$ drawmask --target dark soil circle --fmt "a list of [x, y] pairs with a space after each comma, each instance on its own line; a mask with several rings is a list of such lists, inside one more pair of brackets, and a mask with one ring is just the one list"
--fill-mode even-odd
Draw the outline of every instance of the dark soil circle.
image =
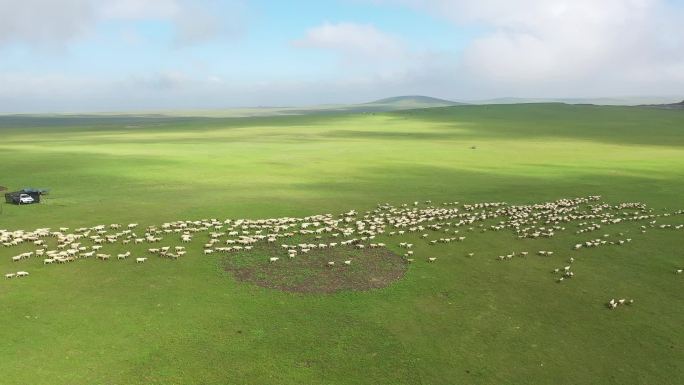
[[[227, 255], [223, 260], [223, 267], [239, 281], [288, 292], [305, 293], [333, 293], [343, 291], [363, 291], [386, 287], [403, 277], [407, 269], [407, 262], [400, 256], [385, 248], [377, 248], [353, 249], [347, 246], [324, 249], [313, 249], [305, 254], [300, 254], [293, 258], [289, 258], [285, 250], [276, 245], [256, 247], [248, 253]], [[269, 262], [269, 257], [280, 257], [277, 262]], [[347, 260], [351, 261], [350, 265], [344, 264]], [[332, 261], [334, 266], [327, 265]]]

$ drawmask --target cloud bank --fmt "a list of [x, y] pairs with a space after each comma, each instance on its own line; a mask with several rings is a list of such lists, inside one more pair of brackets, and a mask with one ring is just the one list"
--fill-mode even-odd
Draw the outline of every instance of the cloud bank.
[[577, 95], [662, 94], [684, 92], [684, 12], [675, 3], [657, 0], [445, 0], [386, 0], [379, 3], [408, 6], [448, 20], [458, 27], [477, 26], [485, 31], [469, 44], [453, 70], [463, 74], [463, 85], [469, 87], [479, 86], [505, 95], [540, 96], [572, 94]]
[[[638, 95], [683, 95], [684, 88], [684, 6], [670, 0], [354, 0], [392, 8], [402, 8], [430, 16], [449, 25], [454, 36], [443, 36], [446, 42], [459, 39], [461, 31], [469, 31], [470, 40], [451, 51], [408, 43], [413, 26], [407, 25], [403, 35], [386, 32], [373, 23], [350, 20], [324, 22], [302, 26], [297, 37], [284, 43], [291, 57], [307, 60], [323, 51], [336, 60], [320, 62], [327, 66], [325, 74], [314, 78], [291, 77], [284, 69], [280, 74], [278, 60], [264, 52], [261, 60], [272, 61], [272, 70], [280, 80], [251, 82], [229, 74], [194, 72], [171, 63], [157, 70], [148, 69], [134, 74], [97, 78], [57, 73], [0, 72], [0, 112], [116, 110], [310, 104], [356, 102], [402, 94], [422, 94], [453, 99], [468, 100], [499, 97], [588, 97]], [[0, 47], [19, 44], [40, 49], [59, 49], [92, 35], [103, 22], [153, 20], [168, 23], [173, 29], [175, 50], [195, 46], [239, 30], [240, 21], [219, 10], [220, 2], [179, 0], [110, 0], [106, 2], [91, 0], [0, 0], [0, 42]]]
[[211, 40], [224, 33], [224, 24], [215, 11], [217, 3], [211, 0], [199, 2], [187, 0], [109, 0], [105, 1], [91, 0], [0, 0], [0, 43], [18, 43], [43, 48], [61, 48], [92, 33], [99, 23], [107, 21], [130, 21], [153, 20], [168, 22], [172, 25], [176, 36], [176, 43], [187, 44], [199, 43]]

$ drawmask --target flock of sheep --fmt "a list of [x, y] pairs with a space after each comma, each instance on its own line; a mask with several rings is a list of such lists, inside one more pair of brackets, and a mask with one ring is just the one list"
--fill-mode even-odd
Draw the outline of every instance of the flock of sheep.
[[[432, 245], [465, 242], [467, 232], [511, 231], [519, 238], [550, 238], [564, 231], [572, 223], [577, 221], [575, 235], [596, 232], [616, 224], [630, 222], [647, 223], [641, 226], [642, 233], [651, 228], [681, 230], [684, 225], [658, 225], [658, 217], [684, 214], [682, 210], [671, 213], [656, 214], [642, 203], [625, 203], [618, 205], [602, 204], [598, 195], [529, 205], [510, 205], [504, 202], [465, 204], [446, 202], [441, 205], [433, 205], [431, 201], [396, 206], [381, 203], [374, 209], [360, 214], [353, 210], [339, 215], [325, 214], [302, 217], [289, 217], [265, 219], [212, 219], [177, 221], [142, 229], [136, 222], [124, 226], [116, 224], [77, 228], [72, 231], [68, 228], [7, 231], [0, 229], [0, 244], [6, 247], [18, 247], [28, 244], [33, 249], [11, 257], [17, 263], [34, 257], [41, 258], [44, 264], [65, 264], [92, 257], [105, 261], [114, 258], [103, 250], [111, 246], [146, 245], [149, 249], [133, 258], [136, 263], [144, 263], [152, 255], [173, 260], [183, 257], [187, 253], [186, 246], [161, 245], [162, 242], [191, 244], [196, 238], [203, 238], [203, 255], [249, 252], [261, 244], [279, 243], [285, 259], [296, 258], [316, 249], [353, 248], [358, 250], [388, 247], [385, 243], [400, 237], [396, 245], [406, 251], [402, 254], [407, 263], [415, 262], [413, 244], [400, 239], [412, 234]], [[611, 245], [620, 246], [633, 241], [619, 233], [622, 238], [611, 241], [608, 234], [568, 247], [575, 250]], [[576, 259], [570, 258], [567, 265], [552, 271], [558, 275], [558, 283], [575, 276], [571, 268]], [[529, 255], [526, 250], [498, 256], [498, 260], [504, 261]], [[339, 261], [327, 260], [326, 267], [347, 266], [353, 264], [352, 258]], [[5, 274], [6, 279], [28, 276], [28, 271]], [[134, 254], [130, 250], [116, 255], [116, 260], [126, 260]], [[280, 255], [263, 257], [270, 263], [282, 263]], [[552, 257], [554, 251], [540, 250], [535, 254]], [[438, 258], [426, 255], [425, 262], [435, 262]], [[608, 303], [625, 304], [619, 300]], [[676, 273], [681, 274], [683, 269], [676, 269]]]

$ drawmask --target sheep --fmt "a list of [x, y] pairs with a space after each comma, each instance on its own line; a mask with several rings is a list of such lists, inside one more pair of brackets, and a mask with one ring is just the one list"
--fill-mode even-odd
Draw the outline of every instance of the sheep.
[[24, 277], [29, 276], [29, 273], [25, 271], [19, 271], [16, 273], [16, 277]]
[[349, 266], [350, 264], [351, 266], [351, 260], [346, 260], [345, 259], [344, 264]]
[[676, 274], [682, 274], [684, 271], [684, 269], [677, 269], [676, 272]]
[[281, 258], [277, 257], [270, 257], [269, 260], [269, 262], [274, 263], [272, 262], [276, 262]]
[[428, 260], [429, 263], [435, 262], [438, 259], [435, 257], [429, 257]]
[[17, 275], [14, 273], [7, 273], [9, 274], [5, 274], [5, 278], [8, 279], [14, 278]]
[[43, 262], [45, 264], [52, 264], [55, 260], [51, 258], [46, 258], [48, 259], [44, 259]]
[[142, 263], [146, 262], [147, 258], [148, 257], [139, 257], [137, 258], [136, 259], [136, 263]]
[[[50, 235], [58, 239], [57, 249], [66, 251], [58, 257], [65, 261], [76, 254], [73, 250], [87, 251], [72, 242], [81, 238], [89, 238], [95, 246], [111, 242], [133, 243], [134, 239], [143, 239], [150, 243], [162, 240], [155, 235], [177, 233], [183, 242], [191, 242], [193, 233], [208, 231], [211, 238], [207, 248], [216, 252], [249, 251], [256, 242], [275, 242], [280, 238], [291, 237], [300, 234], [322, 239], [321, 234], [328, 234], [332, 237], [347, 237], [340, 245], [356, 247], [360, 244], [372, 248], [385, 246], [379, 243], [367, 243], [390, 228], [388, 235], [416, 233], [419, 238], [424, 234], [430, 235], [426, 230], [457, 234], [459, 230], [453, 228], [464, 226], [473, 231], [477, 228], [481, 230], [499, 230], [511, 227], [520, 238], [553, 237], [555, 231], [563, 231], [564, 227], [553, 225], [577, 219], [588, 219], [608, 224], [618, 223], [621, 219], [644, 220], [655, 216], [622, 213], [629, 218], [615, 218], [615, 214], [604, 214], [605, 205], [597, 208], [590, 207], [590, 212], [575, 211], [581, 204], [599, 200], [600, 196], [574, 199], [563, 199], [538, 205], [514, 206], [499, 208], [499, 203], [481, 203], [463, 206], [464, 211], [456, 213], [457, 209], [426, 207], [416, 208], [404, 206], [396, 207], [385, 204], [360, 216], [347, 216], [317, 215], [304, 218], [289, 218], [254, 220], [243, 219], [222, 221], [211, 219], [165, 223], [158, 228], [151, 226], [146, 229], [143, 237], [136, 236], [130, 228], [114, 234], [108, 234], [107, 228], [102, 225], [75, 230], [75, 234], [45, 231], [32, 233], [18, 232], [16, 236], [6, 231], [0, 231], [0, 243], [8, 247], [16, 246], [24, 242], [34, 242], [37, 246], [38, 237]], [[289, 246], [283, 247], [292, 258], [301, 249], [301, 253], [334, 246], [330, 244], [301, 244], [292, 254]], [[226, 244], [240, 243], [236, 248], [216, 248], [215, 241], [227, 234], [237, 239], [226, 240]], [[486, 228], [479, 221], [503, 216], [507, 220]], [[579, 229], [578, 233], [597, 230], [601, 228], [597, 223], [584, 222], [579, 225], [588, 227]], [[445, 243], [466, 239], [454, 237], [429, 240], [430, 244]], [[594, 247], [610, 243], [602, 238], [587, 242], [587, 247]], [[636, 208], [645, 212], [645, 206], [624, 204], [617, 209]], [[503, 259], [511, 259], [514, 255], [525, 256], [525, 252], [504, 255]], [[48, 258], [57, 260], [57, 255], [48, 253]], [[225, 233], [216, 233], [220, 227], [225, 227]], [[402, 242], [401, 247], [411, 248], [410, 244]], [[169, 257], [168, 247], [163, 255]], [[552, 252], [539, 253], [551, 256]], [[96, 252], [101, 246], [91, 248]], [[452, 206], [457, 204], [449, 203], [444, 206]], [[618, 239], [614, 244], [623, 244]], [[545, 223], [542, 228], [538, 223]]]

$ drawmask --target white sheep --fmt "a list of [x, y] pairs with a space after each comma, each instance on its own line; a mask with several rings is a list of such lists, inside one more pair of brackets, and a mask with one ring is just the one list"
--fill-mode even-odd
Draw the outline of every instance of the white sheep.
[[281, 258], [277, 257], [270, 257], [269, 260], [269, 262], [274, 263], [272, 262], [276, 262]]
[[25, 271], [18, 271], [16, 274], [17, 277], [24, 277], [29, 276], [29, 273]]
[[138, 257], [140, 258], [136, 258], [136, 263], [143, 263], [148, 259], [145, 257]]

